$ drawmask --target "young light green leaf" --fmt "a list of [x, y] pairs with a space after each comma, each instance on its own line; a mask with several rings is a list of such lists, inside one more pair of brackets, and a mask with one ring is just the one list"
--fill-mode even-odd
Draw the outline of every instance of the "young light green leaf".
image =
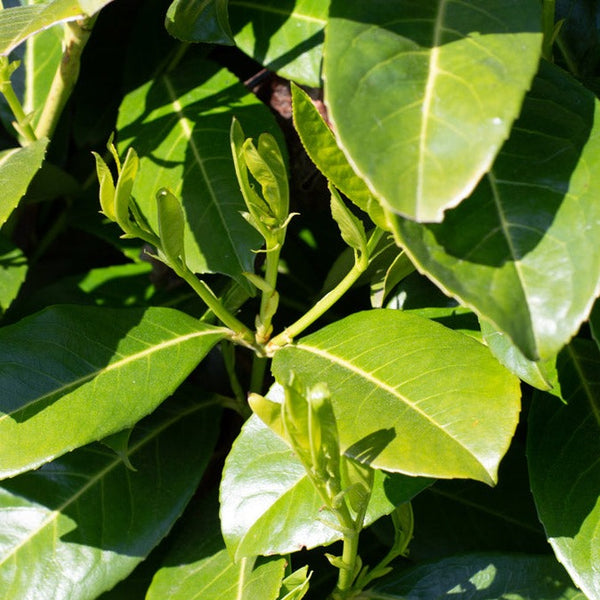
[[228, 10], [228, 0], [173, 0], [166, 14], [165, 25], [168, 32], [175, 37], [185, 42], [199, 42], [231, 45], [235, 44], [229, 23]]
[[305, 566], [293, 572], [283, 580], [278, 600], [300, 600], [307, 594], [309, 587], [311, 574], [308, 573], [308, 566]]
[[357, 313], [330, 325], [277, 351], [273, 360], [272, 371], [278, 381], [285, 381], [292, 371], [308, 386], [323, 380], [328, 384], [336, 416], [342, 450], [349, 456], [378, 468], [412, 475], [448, 478], [463, 477], [476, 479], [491, 484], [496, 481], [497, 468], [512, 439], [520, 409], [520, 391], [518, 379], [497, 362], [486, 347], [467, 336], [415, 315], [395, 310], [373, 310]]
[[329, 188], [331, 196], [331, 213], [339, 228], [343, 239], [348, 245], [356, 251], [360, 252], [363, 256], [367, 256], [367, 243], [366, 234], [362, 222], [350, 212], [336, 189], [330, 183]]
[[364, 594], [365, 600], [430, 600], [434, 597], [438, 600], [473, 600], [480, 598], [487, 600], [503, 600], [507, 598], [514, 600], [585, 600], [584, 596], [572, 583], [562, 567], [552, 557], [542, 556], [489, 554], [471, 554], [457, 557], [445, 558], [436, 562], [423, 564], [391, 576], [371, 590], [367, 590]]
[[175, 536], [171, 551], [166, 556], [163, 565], [156, 573], [144, 599], [148, 600], [255, 600], [276, 600], [281, 585], [287, 560], [281, 557], [266, 559], [250, 557], [234, 562], [225, 547], [219, 527], [218, 506], [216, 499], [211, 496], [195, 507], [193, 514], [184, 515], [179, 535]]
[[389, 228], [383, 211], [364, 181], [357, 175], [349, 163], [347, 158], [338, 146], [333, 133], [306, 92], [293, 83], [291, 85], [294, 126], [307, 153], [319, 170], [328, 180], [362, 210], [368, 214], [376, 225], [385, 229]]
[[25, 193], [31, 181], [41, 166], [49, 140], [45, 137], [22, 148], [14, 148], [0, 153], [0, 186], [2, 193], [0, 200], [0, 227], [4, 224]]
[[114, 212], [117, 222], [126, 234], [130, 234], [135, 230], [130, 218], [130, 208], [132, 191], [137, 173], [139, 169], [139, 159], [137, 153], [133, 148], [129, 148], [122, 166], [115, 189]]
[[0, 489], [0, 599], [9, 600], [29, 598], [39, 600], [87, 600], [97, 597], [125, 577], [141, 562], [169, 531], [194, 493], [207, 465], [217, 437], [220, 412], [214, 401], [188, 401], [175, 397], [133, 430], [128, 454], [138, 470], [131, 471], [120, 457], [98, 443], [76, 450], [37, 470], [2, 482]]
[[322, 87], [321, 72], [323, 32], [327, 19], [330, 0], [296, 0], [292, 3], [284, 4], [279, 0], [257, 0], [250, 3], [244, 0], [229, 0], [230, 21], [235, 35], [235, 43], [240, 49], [270, 70], [278, 73], [283, 77], [314, 87]]
[[166, 187], [181, 200], [186, 222], [184, 237], [186, 264], [195, 273], [221, 272], [231, 276], [248, 291], [252, 289], [241, 273], [254, 271], [255, 251], [261, 244], [260, 235], [239, 216], [244, 207], [231, 158], [229, 135], [232, 119], [235, 115], [246, 124], [252, 136], [266, 130], [277, 134], [274, 120], [264, 105], [244, 88], [237, 78], [227, 70], [191, 55], [175, 68], [149, 81], [127, 95], [120, 107], [118, 122], [119, 148], [122, 153], [131, 144], [140, 155], [140, 170], [134, 186], [133, 193], [152, 230], [157, 231], [157, 220], [155, 196], [160, 187]]
[[68, 451], [131, 426], [151, 411], [173, 392], [216, 343], [223, 338], [227, 330], [202, 323], [174, 309], [152, 308], [110, 309], [105, 307], [55, 306], [0, 330], [0, 477], [7, 477], [36, 467]]
[[[245, 556], [281, 554], [328, 544], [343, 537], [337, 526], [335, 515], [324, 509], [323, 501], [308, 478], [305, 468], [285, 441], [265, 425], [257, 416], [253, 415], [244, 425], [226, 461], [221, 486], [221, 519], [223, 534], [228, 549], [236, 561]], [[377, 471], [365, 522], [366, 527], [383, 515], [391, 513], [397, 505], [409, 500], [432, 483], [430, 479], [409, 477]]]
[[443, 223], [427, 225], [397, 218], [393, 223], [398, 240], [418, 268], [442, 289], [494, 325], [497, 330], [508, 335], [528, 360], [545, 360], [553, 358], [579, 329], [588, 316], [595, 299], [600, 293], [600, 210], [597, 198], [600, 188], [600, 103], [593, 94], [557, 67], [543, 61], [525, 101], [521, 115], [493, 166], [472, 195], [454, 210], [447, 212]]
[[179, 199], [172, 194], [167, 188], [161, 188], [157, 194], [157, 212], [159, 236], [162, 250], [169, 261], [173, 264], [177, 265], [181, 262], [185, 264], [184, 243], [184, 231], [185, 223], [184, 214]]
[[[472, 0], [468, 3], [433, 0], [373, 0], [367, 3], [332, 0], [325, 40], [323, 74], [326, 81], [325, 98], [338, 143], [355, 169], [386, 209], [421, 222], [442, 221], [444, 210], [458, 205], [474, 188], [482, 176], [487, 172], [519, 113], [524, 96], [536, 72], [541, 52], [540, 3], [536, 0]], [[342, 64], [352, 65], [352, 69], [339, 69]]]
[[392, 262], [387, 268], [376, 271], [370, 282], [370, 292], [371, 306], [374, 308], [382, 308], [387, 298], [394, 288], [405, 278], [409, 275], [414, 272], [415, 268], [405, 252], [401, 252], [395, 256]]
[[566, 403], [542, 393], [536, 393], [529, 415], [527, 451], [531, 485], [539, 516], [544, 526], [547, 537], [558, 559], [565, 567], [574, 581], [589, 598], [600, 598], [600, 574], [597, 567], [600, 550], [597, 533], [600, 526], [600, 464], [597, 459], [600, 454], [600, 351], [592, 341], [575, 339], [559, 354], [557, 366], [563, 397]]
[[115, 204], [115, 188], [113, 176], [108, 166], [101, 156], [97, 152], [92, 152], [95, 159], [97, 176], [99, 184], [99, 198], [103, 214], [112, 221], [116, 221]]

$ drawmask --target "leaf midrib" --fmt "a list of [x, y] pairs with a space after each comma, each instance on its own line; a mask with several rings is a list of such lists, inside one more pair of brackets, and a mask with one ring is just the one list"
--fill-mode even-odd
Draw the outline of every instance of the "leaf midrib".
[[84, 376], [72, 381], [45, 394], [34, 399], [26, 404], [19, 406], [16, 410], [0, 415], [0, 426], [5, 419], [13, 415], [29, 408], [57, 394], [63, 394], [86, 383], [99, 376], [110, 372], [116, 369], [123, 367], [128, 364], [146, 357], [170, 347], [183, 343], [191, 339], [208, 335], [221, 333], [226, 330], [219, 328], [202, 331], [196, 331], [189, 334], [165, 341], [137, 353], [133, 354], [99, 369], [92, 371]]
[[475, 459], [477, 463], [481, 463], [479, 459], [462, 441], [455, 437], [441, 425], [396, 389], [387, 384], [355, 364], [339, 356], [334, 355], [324, 350], [314, 346], [310, 346], [304, 343], [297, 343], [296, 348], [309, 352], [337, 364], [342, 367], [371, 382], [377, 387], [386, 391], [408, 406], [422, 417], [438, 430], [442, 432]]

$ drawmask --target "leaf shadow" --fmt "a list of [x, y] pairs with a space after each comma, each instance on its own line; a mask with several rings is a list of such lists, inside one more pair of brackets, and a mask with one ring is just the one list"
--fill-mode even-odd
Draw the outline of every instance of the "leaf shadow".
[[324, 30], [322, 29], [284, 52], [269, 62], [265, 61], [271, 47], [273, 37], [293, 15], [297, 3], [296, 0], [279, 0], [270, 6], [264, 3], [254, 12], [246, 6], [241, 5], [237, 8], [235, 2], [231, 2], [229, 8], [232, 31], [237, 34], [249, 24], [252, 28], [254, 36], [254, 47], [252, 53], [253, 59], [262, 64], [267, 68], [273, 71], [278, 71], [297, 58], [323, 43], [324, 37]]
[[347, 448], [344, 453], [360, 463], [369, 465], [375, 460], [396, 437], [396, 433], [394, 428], [383, 428], [369, 434], [360, 440], [356, 442]]

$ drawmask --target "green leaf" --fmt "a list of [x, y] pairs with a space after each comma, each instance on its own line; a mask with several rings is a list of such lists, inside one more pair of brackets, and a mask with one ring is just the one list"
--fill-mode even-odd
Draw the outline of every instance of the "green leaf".
[[418, 267], [448, 294], [457, 298], [500, 331], [507, 334], [528, 360], [552, 359], [576, 332], [589, 315], [594, 299], [600, 291], [600, 205], [597, 200], [600, 181], [600, 104], [591, 93], [557, 67], [544, 62], [524, 103], [522, 113], [493, 167], [470, 198], [448, 213], [442, 224], [422, 225], [398, 218], [395, 227], [399, 241]]
[[284, 574], [286, 562], [284, 558], [259, 559], [255, 561], [254, 557], [246, 558], [234, 562], [225, 547], [219, 527], [218, 504], [211, 497], [209, 501], [204, 501], [196, 511], [193, 519], [187, 518], [183, 524], [183, 533], [175, 538], [173, 550], [167, 555], [163, 566], [157, 572], [145, 597], [146, 600], [189, 600], [193, 598], [205, 600], [273, 600], [277, 598]]
[[172, 263], [177, 264], [181, 261], [185, 263], [184, 245], [183, 241], [185, 223], [183, 211], [179, 199], [172, 194], [168, 189], [162, 188], [157, 195], [157, 212], [159, 231], [159, 236], [163, 252]]
[[[221, 486], [221, 519], [223, 535], [228, 548], [235, 559], [260, 554], [282, 554], [328, 544], [343, 537], [340, 531], [331, 527], [337, 523], [335, 516], [323, 509], [323, 502], [309, 479], [303, 466], [289, 446], [254, 414], [245, 424], [226, 461]], [[432, 482], [424, 478], [412, 478], [377, 471], [372, 495], [366, 517], [367, 525], [384, 515], [392, 512], [395, 506], [408, 501]]]
[[93, 14], [113, 0], [50, 0], [46, 2], [0, 10], [0, 54], [7, 55], [29, 37], [56, 24], [76, 20]]
[[[419, 221], [442, 221], [444, 210], [457, 205], [472, 191], [483, 174], [487, 172], [520, 110], [524, 95], [537, 69], [541, 50], [540, 9], [538, 0], [473, 0], [467, 3], [432, 0], [373, 0], [369, 2], [332, 0], [325, 41], [323, 75], [326, 81], [325, 96], [338, 141], [354, 168], [387, 209]], [[352, 69], [342, 69], [339, 65], [352, 65]]]
[[389, 266], [381, 269], [376, 272], [370, 283], [370, 294], [371, 306], [374, 308], [382, 308], [388, 296], [399, 283], [409, 275], [414, 272], [415, 267], [405, 253], [402, 252], [397, 254]]
[[310, 574], [308, 574], [308, 567], [306, 564], [305, 566], [295, 571], [283, 580], [278, 600], [301, 600], [306, 594], [308, 592], [310, 579]]
[[552, 557], [539, 556], [490, 554], [476, 554], [447, 558], [440, 561], [422, 565], [388, 578], [385, 583], [381, 583], [364, 593], [365, 600], [433, 600], [504, 600], [508, 598], [512, 600], [586, 600], [584, 596], [575, 588], [562, 568]]
[[217, 437], [219, 412], [214, 402], [183, 402], [178, 399], [167, 404], [141, 423], [133, 432], [129, 455], [137, 470], [133, 472], [109, 449], [97, 444], [78, 449], [37, 470], [3, 482], [0, 491], [0, 588], [3, 599], [86, 600], [94, 598], [128, 575], [133, 569], [168, 532], [192, 496], [208, 463]]
[[292, 84], [293, 119], [295, 128], [306, 151], [310, 158], [327, 179], [362, 210], [369, 214], [373, 222], [383, 228], [388, 228], [386, 220], [381, 208], [369, 190], [366, 184], [355, 172], [350, 165], [347, 158], [338, 146], [332, 131], [327, 125], [308, 95], [296, 85]]
[[308, 386], [327, 381], [336, 414], [342, 450], [348, 455], [377, 468], [418, 476], [449, 478], [461, 477], [477, 479], [491, 484], [495, 482], [498, 465], [509, 445], [517, 423], [520, 407], [519, 381], [496, 361], [487, 348], [470, 338], [426, 319], [400, 311], [382, 309], [357, 313], [330, 325], [278, 351], [273, 358], [272, 371], [278, 381], [285, 381], [292, 370]]
[[323, 31], [327, 19], [329, 0], [255, 0], [251, 2], [247, 0], [229, 0], [230, 21], [237, 46], [269, 70], [277, 72], [283, 77], [314, 87], [321, 87], [321, 70]]
[[268, 110], [227, 71], [211, 63], [194, 58], [181, 63], [176, 69], [145, 84], [127, 95], [121, 106], [118, 122], [120, 151], [131, 144], [140, 156], [140, 169], [133, 191], [134, 197], [153, 229], [157, 229], [155, 194], [163, 186], [181, 199], [186, 221], [184, 236], [186, 262], [191, 270], [198, 273], [219, 272], [235, 277], [244, 287], [250, 286], [241, 273], [254, 271], [255, 250], [261, 246], [261, 238], [240, 215], [244, 208], [231, 157], [229, 134], [232, 118], [236, 116], [251, 135], [263, 131], [275, 132], [276, 126]]
[[557, 367], [565, 404], [553, 397], [538, 393], [535, 397], [529, 415], [528, 453], [531, 486], [539, 515], [555, 553], [575, 582], [589, 598], [600, 598], [600, 586], [598, 530], [600, 526], [600, 464], [597, 459], [600, 455], [600, 351], [592, 341], [576, 339], [559, 354]]
[[0, 227], [4, 224], [25, 193], [29, 184], [40, 167], [44, 158], [49, 139], [43, 138], [24, 147], [11, 149], [0, 153], [0, 189], [2, 189], [2, 196], [0, 200]]
[[233, 36], [229, 25], [228, 12], [228, 0], [174, 0], [169, 7], [165, 21], [165, 25], [168, 32], [175, 37], [183, 41], [212, 43], [234, 45]]
[[28, 268], [27, 259], [21, 250], [3, 237], [0, 235], [0, 316], [4, 313], [16, 297], [25, 279]]
[[169, 396], [226, 332], [223, 328], [206, 325], [180, 312], [167, 308], [131, 309], [110, 309], [101, 307], [55, 306], [0, 330], [0, 476], [7, 477], [36, 467], [68, 451], [131, 426]]
[[110, 169], [102, 157], [97, 152], [92, 152], [95, 159], [97, 176], [99, 184], [99, 198], [102, 211], [106, 217], [112, 221], [116, 221], [115, 204], [115, 186], [113, 177]]
[[560, 398], [561, 392], [556, 370], [556, 356], [545, 361], [532, 361], [526, 358], [522, 353], [512, 342], [508, 336], [498, 331], [483, 319], [480, 319], [481, 330], [485, 343], [500, 362], [521, 379], [537, 389], [548, 391]]
[[342, 238], [348, 246], [359, 252], [366, 257], [367, 253], [367, 239], [363, 224], [345, 205], [337, 190], [330, 184], [329, 189], [331, 196], [331, 201], [330, 201], [332, 217], [339, 227]]
[[[139, 168], [139, 158], [134, 148], [130, 147], [123, 162], [115, 188], [114, 203], [113, 211], [117, 222], [126, 234], [135, 231], [134, 226], [130, 218], [130, 212], [132, 191]], [[102, 196], [103, 190], [101, 185], [100, 192], [102, 201]], [[102, 178], [100, 182], [102, 185]]]

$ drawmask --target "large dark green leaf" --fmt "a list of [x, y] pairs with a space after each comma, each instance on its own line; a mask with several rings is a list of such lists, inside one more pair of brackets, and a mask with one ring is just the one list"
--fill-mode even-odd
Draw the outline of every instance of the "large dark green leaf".
[[317, 87], [321, 87], [321, 67], [323, 34], [330, 0], [229, 0], [230, 20], [236, 43], [244, 52], [269, 69], [301, 84]]
[[115, 309], [57, 305], [0, 330], [0, 476], [7, 477], [35, 467], [77, 447], [99, 439], [134, 424], [170, 395], [216, 343], [223, 337], [227, 330], [201, 323], [179, 311], [163, 308], [135, 309]]
[[341, 146], [357, 171], [384, 205], [392, 211], [420, 221], [442, 221], [444, 209], [455, 206], [472, 191], [483, 174], [487, 172], [519, 112], [524, 95], [536, 71], [541, 49], [540, 10], [538, 0], [472, 0], [468, 2], [452, 2], [448, 0], [332, 0], [324, 50], [324, 71], [326, 102]]
[[240, 215], [244, 207], [234, 170], [229, 142], [229, 130], [234, 116], [239, 120], [249, 136], [269, 130], [275, 133], [275, 124], [267, 109], [228, 71], [206, 61], [193, 59], [181, 64], [175, 70], [150, 81], [127, 95], [120, 108], [118, 123], [120, 151], [132, 145], [140, 157], [140, 170], [132, 193], [154, 229], [158, 231], [155, 194], [162, 187], [166, 187], [182, 201], [186, 217], [185, 252], [187, 263], [196, 272], [222, 272], [237, 278], [244, 284], [248, 285], [240, 273], [253, 270], [254, 250], [260, 248], [261, 240], [257, 233]]
[[325, 381], [329, 387], [337, 418], [342, 448], [351, 456], [358, 456], [368, 449], [373, 467], [415, 475], [447, 478], [464, 477], [491, 483], [495, 481], [498, 464], [508, 447], [518, 421], [520, 392], [518, 380], [496, 361], [487, 348], [469, 337], [421, 317], [396, 310], [373, 310], [352, 315], [279, 350], [273, 359], [273, 373], [280, 382], [287, 382], [294, 371], [305, 386]]
[[398, 218], [396, 232], [401, 244], [422, 270], [449, 294], [455, 296], [502, 332], [508, 334], [527, 359], [532, 360], [553, 358], [577, 331], [588, 315], [600, 287], [600, 204], [597, 200], [600, 184], [600, 105], [593, 95], [558, 68], [544, 63], [524, 104], [522, 113], [493, 167], [470, 198], [448, 213], [442, 224], [422, 225]]
[[93, 599], [130, 573], [133, 569], [168, 532], [193, 494], [211, 455], [218, 430], [219, 411], [213, 402], [194, 403], [178, 401], [168, 403], [136, 428], [130, 440], [129, 459], [136, 470], [129, 470], [121, 458], [100, 444], [84, 447], [64, 456], [36, 471], [5, 481], [0, 489], [0, 597], [4, 600], [86, 600]]
[[554, 397], [539, 393], [534, 399], [529, 418], [528, 453], [531, 485], [540, 518], [545, 528], [547, 536], [560, 562], [566, 567], [576, 584], [592, 599], [600, 598], [600, 541], [598, 537], [600, 522], [600, 354], [594, 342], [576, 339], [560, 353], [557, 365], [560, 383], [567, 406]]
[[25, 279], [27, 272], [27, 259], [21, 250], [0, 236], [0, 315], [3, 314], [18, 294], [20, 288]]
[[48, 138], [42, 138], [22, 148], [14, 148], [0, 153], [0, 189], [2, 189], [2, 196], [0, 200], [0, 227], [4, 224], [25, 193], [32, 179], [42, 164], [48, 142]]
[[256, 561], [254, 557], [244, 558], [234, 562], [225, 547], [219, 527], [218, 505], [216, 501], [204, 501], [182, 524], [182, 533], [174, 539], [174, 548], [167, 556], [162, 567], [156, 573], [146, 596], [146, 600], [189, 600], [194, 598], [204, 600], [276, 600], [284, 574], [286, 560], [282, 558], [260, 559]]
[[583, 594], [576, 589], [560, 565], [551, 557], [528, 556], [522, 555], [476, 554], [450, 558], [416, 567], [405, 573], [392, 577], [385, 583], [376, 585], [375, 589], [367, 591], [363, 597], [367, 600], [487, 600], [586, 600]]
[[[253, 416], [245, 424], [226, 461], [221, 488], [221, 518], [223, 534], [229, 551], [236, 558], [261, 554], [287, 553], [330, 543], [341, 538], [342, 534], [331, 526], [337, 524], [335, 515], [324, 510], [323, 501], [309, 479], [303, 466], [290, 447], [257, 417]], [[392, 475], [376, 471], [374, 489], [365, 520], [367, 525], [384, 515], [391, 513], [396, 506], [409, 500], [432, 482], [424, 478], [410, 478], [396, 474]]]

